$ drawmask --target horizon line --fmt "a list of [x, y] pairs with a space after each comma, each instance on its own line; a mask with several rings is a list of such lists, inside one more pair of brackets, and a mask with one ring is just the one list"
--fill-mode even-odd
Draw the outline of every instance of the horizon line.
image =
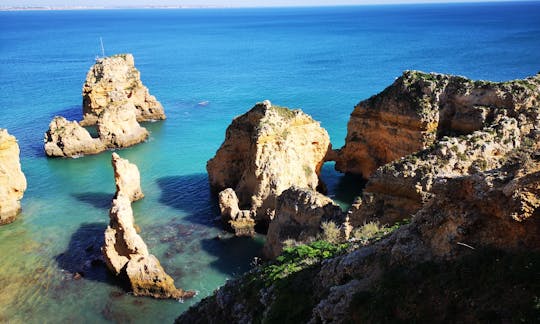
[[295, 5], [259, 5], [247, 6], [243, 5], [237, 6], [231, 5], [227, 6], [215, 5], [144, 5], [122, 6], [0, 6], [0, 11], [51, 11], [74, 10], [125, 10], [148, 9], [236, 9], [275, 8], [308, 8], [331, 7], [347, 7], [370, 6], [398, 6], [421, 5], [468, 4], [506, 3], [519, 3], [540, 2], [540, 0], [521, 0], [517, 1], [507, 0], [456, 0], [458, 1], [439, 0], [427, 2], [428, 1], [408, 2], [405, 3], [397, 1], [384, 3], [369, 2], [356, 4], [333, 4], [303, 5], [299, 4]]

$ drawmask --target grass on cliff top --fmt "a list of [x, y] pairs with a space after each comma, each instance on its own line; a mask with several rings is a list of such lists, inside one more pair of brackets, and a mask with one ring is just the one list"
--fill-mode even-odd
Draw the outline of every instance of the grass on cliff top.
[[297, 111], [299, 110], [288, 109], [290, 108], [280, 106], [272, 105], [271, 108], [274, 111], [281, 117], [287, 120], [292, 119], [297, 115]]

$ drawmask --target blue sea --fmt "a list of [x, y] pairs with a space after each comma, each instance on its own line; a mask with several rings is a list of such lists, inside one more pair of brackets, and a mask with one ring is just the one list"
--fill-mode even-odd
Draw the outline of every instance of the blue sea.
[[[235, 239], [223, 234], [215, 201], [208, 188], [205, 166], [223, 141], [226, 128], [234, 117], [248, 110], [257, 102], [267, 99], [278, 105], [304, 109], [328, 130], [334, 147], [343, 146], [349, 115], [356, 103], [382, 90], [405, 70], [414, 69], [463, 75], [471, 78], [499, 81], [526, 77], [540, 72], [540, 2], [535, 2], [504, 3], [253, 9], [29, 11], [0, 12], [0, 125], [18, 138], [21, 149], [21, 164], [28, 181], [28, 188], [22, 201], [23, 211], [15, 223], [0, 227], [0, 322], [21, 323], [98, 322], [170, 322], [195, 302], [210, 294], [227, 280], [249, 269], [251, 260], [259, 254], [264, 238]], [[104, 41], [105, 54], [133, 53], [143, 82], [164, 106], [168, 117], [167, 121], [145, 124], [152, 134], [148, 142], [118, 152], [121, 156], [138, 165], [146, 198], [133, 204], [136, 221], [149, 248], [180, 287], [199, 291], [197, 298], [183, 302], [134, 297], [123, 290], [100, 264], [91, 261], [99, 252], [108, 218], [108, 209], [115, 189], [109, 152], [75, 159], [47, 159], [43, 152], [43, 135], [55, 114], [76, 120], [81, 118], [81, 90], [87, 71], [101, 53], [100, 38]], [[323, 175], [331, 194], [345, 209], [359, 191], [359, 181], [336, 174], [331, 163], [324, 165]], [[84, 275], [79, 281], [72, 278], [76, 271]]]

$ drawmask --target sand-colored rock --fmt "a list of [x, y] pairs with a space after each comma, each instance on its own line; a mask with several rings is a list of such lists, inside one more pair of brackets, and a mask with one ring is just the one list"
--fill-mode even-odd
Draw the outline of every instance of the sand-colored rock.
[[353, 111], [347, 127], [348, 131], [345, 146], [339, 150], [336, 160], [336, 170], [360, 174], [367, 178], [372, 175], [378, 167], [405, 156], [427, 148], [445, 135], [459, 135], [470, 134], [493, 124], [501, 115], [518, 119], [520, 131], [525, 134], [539, 125], [540, 74], [528, 79], [497, 83], [482, 81], [474, 81], [461, 77], [433, 73], [429, 74], [416, 71], [407, 71], [390, 86], [380, 93], [359, 103]]
[[83, 100], [83, 121], [80, 123], [85, 126], [92, 125], [96, 123], [100, 114], [111, 106], [127, 101], [136, 107], [137, 122], [166, 119], [163, 108], [154, 96], [150, 95], [148, 90], [142, 83], [140, 79], [140, 72], [135, 68], [133, 55], [129, 54], [119, 54], [108, 57], [97, 59], [95, 64], [91, 67], [88, 73], [82, 90]]
[[111, 105], [101, 113], [97, 121], [97, 131], [102, 142], [109, 148], [124, 148], [143, 142], [148, 136], [148, 131], [144, 128], [140, 126], [136, 119], [136, 110], [132, 103], [125, 102], [124, 103]]
[[116, 153], [112, 153], [112, 163], [113, 167], [116, 186], [116, 193], [121, 192], [125, 194], [131, 201], [136, 201], [144, 197], [140, 184], [140, 174], [138, 169], [136, 165], [131, 163], [127, 159], [123, 159]]
[[106, 147], [99, 138], [92, 138], [89, 132], [76, 121], [68, 121], [63, 117], [57, 116], [50, 122], [49, 129], [45, 134], [44, 143], [45, 153], [51, 157], [77, 157], [83, 155], [96, 154], [104, 151]]
[[[540, 213], [538, 189], [540, 185], [540, 156], [535, 148], [519, 149], [508, 155], [508, 159], [498, 167], [470, 175], [439, 179], [433, 186], [433, 196], [412, 219], [411, 223], [403, 226], [386, 238], [343, 255], [330, 259], [285, 279], [264, 283], [252, 284], [264, 271], [253, 271], [240, 279], [229, 282], [214, 294], [180, 316], [175, 323], [204, 323], [218, 320], [229, 322], [254, 322], [275, 319], [276, 313], [290, 315], [294, 322], [313, 323], [385, 322], [424, 320], [431, 322], [481, 322], [488, 313], [498, 319], [509, 322], [516, 315], [515, 308], [508, 311], [501, 305], [510, 305], [526, 310], [533, 309], [531, 302], [536, 295], [533, 282], [540, 252]], [[492, 303], [501, 299], [505, 301], [500, 305]], [[533, 311], [527, 318], [537, 318]], [[402, 280], [415, 280], [412, 285]], [[386, 301], [387, 296], [394, 299]]]
[[147, 246], [136, 230], [131, 202], [142, 197], [139, 180], [139, 171], [135, 165], [113, 153], [112, 162], [115, 173], [115, 181], [118, 188], [110, 210], [110, 223], [105, 232], [105, 242], [102, 250], [106, 264], [115, 275], [127, 278], [135, 296], [150, 296], [156, 298], [172, 298], [177, 299], [194, 297], [195, 292], [175, 288], [174, 281], [164, 270], [155, 256], [149, 253]]
[[223, 223], [228, 224], [238, 237], [243, 236], [253, 237], [255, 234], [255, 223], [252, 212], [248, 210], [240, 210], [239, 205], [239, 201], [233, 189], [227, 188], [219, 193], [218, 197], [219, 201], [219, 205], [222, 217]]
[[330, 146], [329, 137], [326, 131], [315, 121], [309, 116], [299, 110], [291, 110], [273, 105], [268, 101], [256, 105], [248, 112], [234, 119], [231, 125], [227, 128], [225, 140], [214, 157], [206, 163], [210, 182], [213, 189], [218, 192], [227, 188], [232, 188], [238, 196], [240, 208], [249, 210], [254, 213], [255, 222], [267, 222], [272, 218], [276, 203], [276, 198], [285, 190], [293, 185], [309, 188], [316, 189], [319, 183], [318, 175]]
[[351, 116], [349, 124], [349, 133], [345, 147], [341, 149], [336, 167], [344, 171], [361, 173], [370, 176], [360, 203], [351, 209], [351, 222], [355, 226], [374, 220], [387, 224], [412, 217], [430, 197], [433, 183], [443, 177], [462, 176], [498, 167], [505, 161], [507, 154], [524, 145], [530, 145], [537, 140], [534, 134], [540, 130], [540, 75], [523, 80], [495, 83], [480, 81], [473, 81], [460, 77], [409, 71], [383, 92], [359, 104]]
[[68, 121], [62, 117], [55, 117], [50, 124], [49, 129], [45, 134], [44, 145], [46, 154], [51, 157], [78, 157], [84, 155], [98, 154], [108, 149], [124, 148], [137, 144], [146, 140], [149, 134], [147, 130], [139, 125], [136, 119], [136, 109], [130, 102], [125, 102], [112, 105], [106, 110], [102, 111], [97, 121], [97, 128], [98, 138], [93, 138], [88, 131], [76, 121]]
[[20, 150], [16, 138], [8, 133], [6, 129], [0, 129], [0, 225], [6, 224], [12, 222], [21, 210], [20, 200], [22, 199], [27, 186], [26, 178], [21, 169], [19, 158]]
[[278, 256], [283, 250], [285, 241], [292, 240], [298, 244], [305, 244], [318, 239], [321, 233], [321, 225], [325, 222], [333, 222], [340, 227], [346, 218], [340, 207], [329, 198], [311, 189], [306, 189], [295, 187], [291, 187], [283, 192], [278, 198], [274, 219], [270, 223], [263, 251], [266, 258], [272, 259]]

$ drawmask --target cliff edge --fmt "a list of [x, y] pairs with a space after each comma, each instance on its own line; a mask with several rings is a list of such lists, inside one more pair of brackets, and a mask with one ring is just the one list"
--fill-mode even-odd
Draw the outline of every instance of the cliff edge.
[[20, 200], [21, 200], [27, 187], [26, 179], [21, 169], [19, 158], [20, 150], [16, 138], [8, 133], [6, 129], [0, 129], [0, 225], [6, 224], [14, 221], [16, 216], [21, 210]]

